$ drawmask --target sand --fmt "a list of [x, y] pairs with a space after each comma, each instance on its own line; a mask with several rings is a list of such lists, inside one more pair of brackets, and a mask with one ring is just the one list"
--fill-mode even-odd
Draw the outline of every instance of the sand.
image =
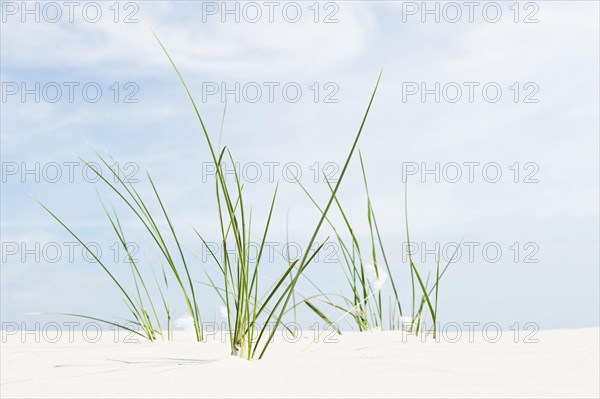
[[[494, 333], [485, 338], [481, 332], [474, 332], [472, 343], [466, 328], [458, 341], [450, 331], [438, 344], [429, 339], [423, 344], [418, 338], [406, 336], [399, 332], [346, 333], [336, 337], [320, 336], [317, 343], [311, 343], [316, 335], [311, 331], [305, 331], [298, 342], [289, 342], [278, 335], [264, 359], [250, 362], [229, 356], [227, 343], [218, 336], [209, 338], [206, 343], [194, 343], [185, 332], [177, 332], [176, 342], [154, 343], [126, 343], [124, 338], [107, 330], [96, 343], [86, 342], [82, 333], [75, 331], [70, 339], [65, 331], [59, 342], [51, 343], [50, 332], [37, 344], [32, 333], [24, 336], [20, 333], [3, 334], [1, 349], [1, 379], [0, 394], [1, 398], [20, 397], [262, 397], [600, 397], [599, 328], [581, 329], [540, 331], [534, 337], [540, 342], [523, 342], [527, 333], [522, 331], [515, 344], [514, 331], [504, 331], [500, 340], [493, 344]], [[95, 333], [91, 332], [87, 341], [93, 340]]]

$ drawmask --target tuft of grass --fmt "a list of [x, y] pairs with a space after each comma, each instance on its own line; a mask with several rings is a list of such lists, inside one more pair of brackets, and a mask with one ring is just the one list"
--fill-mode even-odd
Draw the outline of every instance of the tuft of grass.
[[[330, 299], [322, 302], [351, 316], [354, 320], [356, 328], [360, 331], [369, 331], [375, 328], [383, 330], [403, 328], [404, 313], [401, 301], [401, 286], [396, 273], [390, 265], [377, 220], [375, 211], [369, 189], [365, 165], [362, 155], [359, 149], [359, 160], [366, 197], [366, 219], [369, 230], [368, 249], [362, 247], [354, 231], [356, 231], [338, 197], [333, 196], [347, 235], [327, 217], [326, 218], [340, 246], [342, 255], [341, 264], [350, 295], [342, 295], [343, 304], [335, 304]], [[435, 280], [429, 285], [429, 277], [424, 280], [413, 259], [411, 249], [408, 218], [407, 191], [405, 191], [405, 206], [407, 249], [411, 280], [409, 291], [412, 299], [409, 330], [418, 334], [428, 311], [433, 324], [432, 332], [435, 339], [437, 331], [439, 284], [441, 279], [457, 254], [457, 249], [444, 268], [440, 270], [440, 255], [438, 251]], [[378, 281], [383, 278], [390, 281], [391, 292], [388, 298], [388, 308], [384, 318], [382, 291], [378, 284], [373, 284], [373, 280]], [[325, 211], [320, 208], [315, 199], [301, 183], [297, 182], [306, 195], [323, 215]], [[306, 304], [326, 323], [329, 319], [321, 311], [317, 311], [312, 304]], [[325, 182], [333, 194], [332, 186], [325, 175]]]
[[[125, 174], [113, 159], [113, 167], [104, 156], [96, 154], [102, 164], [106, 166], [115, 180], [114, 184], [91, 163], [81, 159], [96, 175], [103, 184], [112, 190], [144, 226], [146, 231], [159, 250], [163, 260], [174, 275], [193, 321], [196, 339], [201, 342], [203, 335], [200, 313], [196, 295], [189, 268], [177, 235], [152, 178], [147, 174], [153, 192], [157, 203], [160, 207], [163, 218], [169, 228], [167, 234], [159, 228], [159, 215], [153, 215], [147, 204], [130, 181], [124, 179]], [[49, 214], [77, 240], [109, 276], [123, 295], [125, 303], [133, 318], [127, 321], [142, 331], [141, 335], [153, 342], [159, 336], [164, 339], [164, 333], [158, 312], [151, 295], [146, 281], [131, 253], [118, 215], [114, 209], [112, 215], [101, 200], [102, 206], [111, 226], [127, 256], [127, 261], [131, 268], [134, 287], [133, 293], [128, 293], [122, 284], [96, 254], [54, 213], [44, 205], [39, 203]], [[163, 290], [169, 290], [164, 264], [162, 264], [163, 284], [153, 275], [166, 316], [167, 339], [172, 339], [171, 306]], [[169, 247], [169, 240], [174, 242], [177, 249], [176, 256]], [[100, 320], [106, 323], [130, 330], [123, 324]], [[84, 315], [76, 315], [71, 313], [67, 315], [88, 318], [92, 317]]]
[[[261, 260], [277, 197], [277, 186], [274, 190], [256, 260], [250, 258], [251, 214], [243, 194], [243, 186], [235, 169], [233, 184], [227, 184], [222, 162], [225, 157], [235, 166], [233, 155], [227, 146], [221, 148], [220, 143], [216, 150], [204, 123], [195, 101], [186, 83], [176, 65], [163, 44], [155, 34], [156, 39], [166, 55], [184, 87], [198, 120], [216, 170], [215, 177], [215, 199], [217, 205], [223, 255], [219, 259], [208, 246], [203, 236], [195, 229], [198, 236], [211, 254], [223, 277], [223, 288], [216, 287], [227, 309], [227, 321], [230, 332], [230, 343], [232, 355], [248, 358], [263, 357], [273, 339], [274, 334], [282, 325], [282, 319], [289, 309], [290, 300], [295, 304], [295, 288], [299, 279], [327, 240], [322, 243], [311, 255], [309, 250], [299, 259], [292, 261], [272, 286], [268, 287], [263, 295], [259, 294]], [[332, 205], [357, 145], [365, 124], [381, 78], [380, 73], [358, 132], [350, 149], [339, 178], [305, 248], [312, 248], [328, 212]], [[231, 244], [232, 251], [227, 250]]]
[[[273, 283], [265, 287], [261, 273], [264, 267], [262, 260], [277, 200], [278, 183], [274, 188], [267, 210], [267, 221], [259, 229], [261, 239], [256, 260], [251, 257], [251, 238], [256, 230], [252, 222], [252, 208], [244, 194], [244, 186], [235, 167], [234, 182], [226, 182], [225, 159], [237, 165], [229, 147], [222, 145], [222, 139], [226, 104], [216, 147], [207, 130], [196, 102], [174, 61], [158, 37], [154, 34], [185, 90], [198, 121], [216, 171], [214, 185], [222, 255], [217, 257], [198, 229], [193, 229], [217, 266], [221, 276], [220, 285], [207, 274], [209, 286], [215, 289], [226, 309], [231, 355], [251, 359], [264, 357], [277, 330], [283, 328], [289, 329], [282, 321], [290, 311], [295, 317], [297, 305], [304, 304], [340, 334], [335, 322], [315, 303], [319, 301], [353, 318], [359, 331], [401, 327], [404, 310], [402, 306], [400, 284], [388, 259], [370, 193], [365, 165], [358, 145], [379, 85], [383, 70], [379, 74], [358, 130], [348, 151], [338, 179], [333, 185], [324, 174], [329, 193], [327, 201], [321, 205], [298, 180], [301, 188], [320, 212], [302, 256], [292, 260], [287, 253], [287, 266]], [[64, 314], [103, 322], [135, 333], [151, 341], [162, 338], [172, 339], [171, 305], [168, 295], [167, 269], [171, 272], [193, 322], [196, 339], [201, 342], [203, 335], [199, 301], [189, 266], [177, 233], [152, 178], [147, 174], [157, 211], [150, 211], [150, 205], [139, 193], [115, 162], [113, 167], [105, 157], [97, 154], [101, 163], [106, 166], [115, 180], [111, 182], [92, 163], [82, 160], [134, 215], [159, 250], [162, 270], [162, 281], [152, 272], [161, 303], [156, 305], [148, 281], [128, 247], [125, 233], [116, 210], [111, 211], [100, 201], [113, 231], [126, 254], [134, 289], [126, 290], [124, 285], [81, 239], [57, 216], [43, 204], [40, 205], [80, 243], [108, 275], [121, 293], [131, 317], [125, 324], [80, 314], [68, 313]], [[332, 229], [343, 254], [342, 269], [351, 295], [340, 295], [343, 303], [337, 303], [317, 287], [319, 295], [305, 297], [296, 290], [298, 282], [321, 249], [328, 242], [329, 236], [311, 253], [312, 248], [325, 222]], [[405, 191], [406, 232], [412, 297], [411, 329], [418, 333], [423, 320], [429, 315], [433, 322], [433, 335], [437, 333], [439, 283], [455, 256], [441, 269], [439, 252], [435, 276], [430, 284], [430, 274], [425, 279], [413, 261], [409, 233], [407, 195]], [[355, 152], [358, 152], [366, 200], [366, 219], [369, 230], [368, 245], [361, 244], [339, 197], [339, 190]], [[387, 314], [384, 310], [384, 296], [378, 281], [389, 278], [392, 292], [388, 299]], [[337, 209], [343, 220], [342, 227], [336, 226], [329, 217], [332, 208]], [[166, 314], [166, 321], [161, 322], [161, 313]], [[168, 227], [159, 229], [159, 222]]]

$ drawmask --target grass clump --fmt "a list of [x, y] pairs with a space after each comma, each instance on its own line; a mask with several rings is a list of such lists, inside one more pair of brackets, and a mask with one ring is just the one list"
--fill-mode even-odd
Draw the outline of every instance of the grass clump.
[[[369, 331], [373, 329], [392, 330], [403, 328], [408, 324], [408, 330], [418, 334], [428, 312], [432, 322], [432, 332], [435, 338], [437, 330], [439, 282], [456, 255], [456, 251], [446, 265], [440, 271], [440, 256], [438, 252], [435, 279], [430, 275], [424, 280], [419, 268], [415, 265], [411, 251], [408, 218], [407, 197], [405, 191], [405, 207], [407, 251], [410, 274], [411, 310], [409, 316], [402, 306], [400, 284], [397, 274], [390, 265], [377, 220], [375, 211], [369, 190], [368, 181], [362, 154], [359, 149], [359, 158], [363, 184], [366, 196], [366, 218], [369, 234], [368, 245], [362, 245], [357, 237], [356, 231], [338, 197], [334, 192], [330, 182], [325, 175], [324, 180], [333, 196], [336, 207], [343, 222], [341, 228], [335, 225], [329, 217], [325, 217], [335, 236], [342, 254], [341, 265], [350, 295], [341, 294], [343, 304], [337, 303], [328, 298], [318, 300], [342, 312], [342, 318], [350, 315], [358, 331]], [[386, 280], [390, 281], [391, 293], [388, 297], [386, 312], [382, 289]], [[321, 213], [325, 214], [309, 191], [298, 180], [297, 182], [304, 192]], [[315, 310], [314, 304], [306, 302], [309, 307], [326, 322], [330, 319], [324, 317], [323, 312]]]
[[[175, 63], [161, 41], [154, 35], [175, 71], [191, 103], [216, 172], [214, 184], [220, 240], [223, 250], [220, 257], [214, 252], [198, 229], [194, 230], [218, 268], [221, 277], [219, 283], [209, 278], [209, 285], [214, 289], [225, 306], [231, 354], [248, 359], [263, 358], [277, 330], [283, 328], [289, 329], [283, 322], [283, 317], [297, 306], [296, 296], [329, 325], [334, 324], [314, 302], [319, 300], [352, 317], [359, 331], [366, 331], [375, 328], [398, 328], [405, 312], [400, 301], [400, 285], [388, 260], [371, 199], [363, 158], [357, 147], [377, 91], [381, 76], [380, 72], [358, 130], [349, 149], [337, 181], [333, 184], [324, 176], [328, 189], [328, 199], [322, 206], [299, 184], [320, 212], [305, 249], [313, 248], [324, 224], [329, 224], [342, 251], [344, 276], [351, 294], [343, 297], [343, 303], [335, 303], [317, 287], [321, 295], [305, 298], [296, 291], [297, 283], [329, 238], [325, 239], [314, 251], [306, 250], [298, 259], [289, 259], [285, 268], [272, 284], [265, 286], [261, 274], [264, 268], [263, 254], [277, 200], [278, 184], [274, 187], [264, 226], [259, 226], [260, 242], [255, 260], [251, 255], [251, 239], [256, 229], [252, 223], [252, 210], [244, 193], [244, 186], [234, 167], [234, 182], [226, 182], [225, 159], [236, 165], [230, 147], [220, 145], [224, 126], [222, 121], [218, 146], [212, 141], [193, 96]], [[152, 178], [148, 175], [156, 211], [151, 211], [149, 205], [117, 166], [112, 167], [106, 158], [97, 154], [102, 164], [107, 166], [115, 180], [111, 183], [92, 163], [84, 162], [99, 178], [104, 186], [113, 192], [143, 226], [145, 231], [159, 250], [162, 268], [162, 281], [154, 275], [154, 284], [160, 296], [160, 306], [156, 305], [145, 275], [131, 253], [117, 212], [102, 206], [113, 232], [126, 253], [134, 288], [127, 292], [123, 283], [63, 221], [44, 205], [44, 209], [80, 243], [108, 275], [120, 292], [131, 316], [125, 324], [79, 314], [70, 315], [99, 321], [131, 331], [151, 341], [162, 338], [172, 339], [171, 306], [166, 294], [169, 289], [166, 272], [172, 273], [193, 324], [196, 339], [201, 342], [203, 334], [200, 304], [183, 247]], [[366, 213], [369, 230], [369, 244], [361, 245], [339, 197], [339, 189], [355, 152], [358, 151], [367, 204]], [[435, 279], [423, 278], [412, 258], [407, 220], [406, 226], [412, 295], [411, 328], [419, 329], [420, 322], [428, 312], [434, 322], [433, 333], [436, 329], [439, 282], [452, 260], [440, 271], [439, 254]], [[393, 291], [389, 298], [388, 313], [384, 312], [384, 298], [381, 287], [388, 277]], [[341, 228], [335, 225], [328, 216], [332, 208], [337, 209], [344, 223]], [[166, 225], [166, 229], [159, 228], [159, 224]], [[167, 319], [161, 321], [163, 312]]]
[[[269, 208], [268, 218], [262, 232], [262, 240], [258, 248], [258, 255], [255, 261], [250, 259], [251, 212], [244, 198], [243, 187], [236, 170], [234, 184], [227, 185], [223, 168], [223, 159], [227, 158], [235, 165], [233, 156], [228, 147], [216, 149], [208, 133], [196, 103], [181, 74], [168, 52], [157, 37], [158, 41], [177, 74], [189, 98], [199, 122], [216, 169], [215, 178], [215, 198], [217, 204], [223, 256], [219, 258], [214, 254], [200, 233], [196, 232], [216, 262], [223, 278], [223, 288], [215, 287], [226, 307], [230, 338], [231, 354], [249, 359], [263, 357], [275, 333], [282, 325], [282, 318], [289, 309], [290, 301], [294, 302], [294, 291], [300, 277], [326, 242], [326, 239], [312, 254], [306, 250], [302, 257], [291, 262], [275, 283], [259, 295], [261, 260], [277, 196], [277, 187], [275, 188]], [[337, 193], [356, 148], [376, 93], [381, 76], [380, 74], [360, 126], [347, 156], [338, 181], [331, 189], [331, 195], [323, 209], [309, 241], [304, 248], [312, 248], [329, 211], [336, 198]], [[233, 255], [227, 249], [229, 245], [233, 248]]]
[[[186, 304], [189, 314], [193, 320], [195, 337], [199, 342], [203, 337], [202, 324], [198, 302], [187, 261], [175, 230], [156, 187], [149, 173], [147, 176], [157, 203], [161, 210], [159, 214], [153, 214], [145, 201], [130, 181], [125, 181], [123, 171], [112, 165], [101, 155], [97, 154], [101, 163], [107, 167], [116, 183], [113, 183], [106, 177], [92, 163], [82, 160], [98, 177], [101, 182], [116, 194], [142, 224], [149, 236], [156, 245], [162, 257], [162, 283], [153, 275], [166, 316], [166, 323], [161, 324], [159, 315], [143, 273], [131, 253], [119, 217], [113, 208], [112, 216], [102, 202], [102, 206], [112, 228], [127, 256], [127, 261], [131, 269], [135, 289], [131, 294], [126, 291], [123, 285], [100, 258], [59, 217], [42, 203], [42, 207], [77, 240], [109, 276], [124, 297], [124, 301], [133, 317], [125, 323], [118, 323], [79, 314], [67, 314], [99, 321], [134, 332], [151, 341], [160, 337], [164, 339], [164, 328], [166, 328], [167, 339], [172, 339], [171, 306], [164, 293], [169, 289], [164, 264], [174, 275]], [[159, 222], [166, 222], [168, 229], [167, 234], [159, 229]], [[176, 249], [175, 254], [169, 247], [170, 240], [174, 242]], [[140, 332], [126, 326], [127, 323], [139, 328]]]

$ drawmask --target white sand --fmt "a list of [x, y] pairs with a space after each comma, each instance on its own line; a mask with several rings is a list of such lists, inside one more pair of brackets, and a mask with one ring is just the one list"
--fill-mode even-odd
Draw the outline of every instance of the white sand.
[[599, 342], [599, 328], [573, 330], [551, 330], [538, 332], [539, 343], [514, 343], [513, 331], [505, 331], [499, 343], [486, 343], [480, 333], [475, 333], [475, 343], [470, 343], [465, 329], [459, 342], [423, 343], [411, 336], [405, 343], [400, 332], [372, 333], [344, 333], [337, 343], [309, 344], [314, 337], [312, 332], [306, 332], [300, 342], [292, 344], [277, 338], [263, 360], [249, 362], [228, 356], [228, 344], [213, 340], [207, 343], [194, 343], [180, 333], [175, 343], [114, 343], [114, 332], [107, 332], [98, 343], [86, 343], [76, 331], [74, 343], [69, 343], [65, 332], [60, 343], [35, 343], [31, 335], [23, 337], [19, 334], [3, 337], [1, 349], [1, 397], [212, 397], [216, 396], [287, 397], [411, 397], [415, 396], [456, 397], [470, 396], [475, 397], [596, 397], [600, 397]]

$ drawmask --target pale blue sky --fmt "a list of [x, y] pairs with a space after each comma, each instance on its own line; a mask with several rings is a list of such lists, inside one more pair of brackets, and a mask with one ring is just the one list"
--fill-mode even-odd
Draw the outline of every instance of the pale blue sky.
[[[599, 322], [599, 52], [598, 2], [536, 1], [538, 9], [520, 9], [518, 24], [509, 3], [502, 2], [502, 16], [497, 23], [488, 23], [476, 9], [474, 22], [422, 22], [398, 2], [337, 2], [339, 10], [322, 8], [320, 17], [334, 10], [338, 23], [314, 23], [311, 2], [302, 3], [303, 17], [297, 24], [288, 23], [276, 12], [274, 21], [222, 23], [212, 15], [204, 23], [200, 3], [138, 2], [139, 9], [122, 9], [119, 18], [134, 10], [139, 23], [114, 23], [110, 3], [103, 3], [103, 18], [97, 23], [86, 22], [76, 11], [73, 22], [22, 21], [2, 1], [1, 72], [3, 95], [10, 84], [59, 82], [96, 83], [104, 92], [97, 104], [85, 101], [76, 89], [74, 101], [20, 101], [19, 94], [2, 99], [2, 236], [1, 303], [2, 321], [38, 320], [27, 312], [76, 312], [106, 317], [126, 315], [120, 297], [100, 268], [82, 259], [80, 247], [71, 263], [65, 254], [71, 238], [31, 199], [30, 194], [47, 204], [88, 241], [98, 242], [108, 258], [114, 239], [100, 207], [93, 184], [83, 181], [81, 165], [75, 166], [75, 184], [65, 177], [56, 183], [10, 173], [12, 166], [60, 164], [78, 160], [74, 153], [91, 159], [94, 150], [106, 149], [119, 161], [139, 164], [140, 191], [148, 192], [143, 169], [152, 174], [187, 248], [200, 251], [189, 222], [217, 240], [212, 185], [202, 182], [202, 164], [210, 159], [195, 116], [177, 77], [150, 32], [154, 29], [173, 56], [199, 102], [206, 82], [281, 83], [296, 82], [304, 92], [298, 103], [287, 102], [276, 89], [274, 102], [229, 101], [223, 137], [241, 163], [296, 162], [301, 166], [305, 180], [323, 202], [326, 192], [322, 184], [311, 183], [312, 164], [342, 163], [360, 122], [380, 68], [385, 67], [380, 88], [360, 143], [370, 178], [370, 189], [389, 251], [399, 270], [407, 270], [401, 262], [404, 233], [402, 162], [433, 165], [464, 162], [497, 163], [504, 174], [498, 183], [486, 182], [477, 168], [474, 183], [408, 179], [411, 239], [428, 247], [460, 240], [479, 244], [474, 260], [462, 259], [450, 269], [441, 287], [441, 320], [495, 322], [504, 324], [535, 322], [543, 328], [597, 326]], [[297, 186], [283, 181], [270, 241], [284, 243], [286, 214], [289, 210], [291, 240], [305, 242], [319, 216]], [[342, 189], [342, 198], [367, 245], [365, 201], [356, 158]], [[402, 102], [406, 82], [457, 83], [465, 90], [459, 102], [420, 100], [417, 94]], [[257, 227], [262, 225], [273, 184], [265, 179], [247, 185]], [[308, 275], [327, 291], [344, 290], [342, 276], [336, 264], [316, 264]], [[133, 241], [140, 238], [140, 258], [158, 268], [155, 252], [125, 208], [120, 210]], [[199, 106], [210, 133], [217, 138], [223, 105], [215, 95]], [[23, 248], [43, 247], [58, 242], [64, 252], [59, 262], [34, 261], [31, 254], [22, 262]], [[504, 90], [496, 104], [483, 100], [480, 88], [491, 81]], [[485, 260], [480, 248], [487, 243], [497, 243], [504, 253], [496, 264]], [[203, 286], [206, 319], [211, 319], [217, 308], [215, 296]], [[115, 81], [121, 97], [137, 88], [136, 103], [113, 102]], [[315, 81], [322, 96], [335, 91], [336, 103], [313, 102]], [[537, 183], [525, 184], [525, 163], [534, 163]], [[468, 102], [465, 82], [478, 82], [473, 103]], [[533, 247], [538, 264], [522, 262]], [[534, 10], [538, 23], [523, 23], [523, 18]], [[520, 165], [519, 183], [513, 182], [515, 161]], [[20, 246], [18, 254], [6, 253], [13, 242]], [[103, 191], [103, 200], [117, 204], [117, 199]], [[519, 82], [519, 102], [514, 103], [515, 82]], [[519, 261], [514, 261], [514, 242], [520, 247]], [[524, 103], [525, 95], [532, 94], [537, 103]], [[277, 271], [283, 264], [278, 260], [270, 266]], [[275, 168], [275, 176], [282, 179], [282, 167]], [[313, 317], [306, 312], [302, 320], [308, 324]], [[424, 268], [435, 265], [429, 257]]]

